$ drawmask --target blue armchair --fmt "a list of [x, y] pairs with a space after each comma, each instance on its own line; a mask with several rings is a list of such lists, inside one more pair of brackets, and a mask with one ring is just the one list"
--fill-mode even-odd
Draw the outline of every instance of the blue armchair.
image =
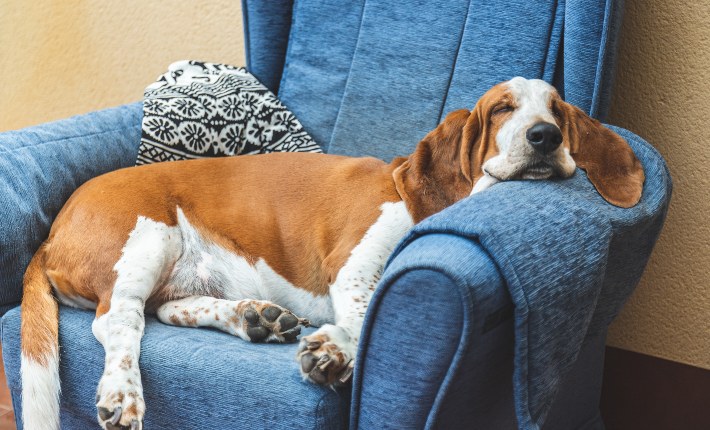
[[[670, 195], [670, 179], [662, 159], [647, 143], [628, 131], [614, 128], [632, 147], [644, 165], [647, 180], [640, 205], [630, 210], [576, 203], [578, 195], [592, 196], [594, 191], [582, 171], [567, 181], [507, 182], [461, 202], [419, 225], [392, 256], [367, 316], [352, 386], [336, 392], [303, 382], [298, 373], [294, 345], [253, 345], [217, 331], [174, 328], [148, 318], [140, 354], [146, 404], [145, 429], [307, 428], [360, 428], [603, 429], [599, 406], [606, 329], [638, 281], [662, 225]], [[410, 153], [418, 141], [451, 110], [472, 106], [488, 87], [517, 75], [553, 82], [565, 99], [603, 120], [607, 110], [621, 10], [621, 1], [438, 0], [412, 1], [243, 0], [248, 68], [282, 99], [327, 152], [388, 158]], [[47, 235], [51, 222], [74, 189], [95, 175], [134, 164], [139, 143], [142, 106], [137, 103], [0, 135], [0, 301], [3, 359], [20, 429], [19, 329], [22, 276], [32, 254]], [[61, 428], [74, 429], [96, 428], [94, 394], [103, 366], [103, 350], [91, 333], [92, 312], [62, 307], [60, 313]], [[525, 304], [525, 280], [514, 281], [510, 268], [532, 263], [500, 258], [512, 249], [549, 259], [562, 254], [580, 257], [529, 269], [533, 280], [575, 288], [574, 280], [591, 279], [596, 289], [564, 314], [565, 325], [579, 329], [545, 342], [576, 345], [569, 356], [554, 356], [530, 349], [523, 363], [521, 341], [532, 343], [565, 308], [537, 322], [525, 317], [548, 314]], [[507, 216], [513, 208], [496, 202], [514, 194], [518, 218]], [[517, 229], [526, 215], [537, 221]]]

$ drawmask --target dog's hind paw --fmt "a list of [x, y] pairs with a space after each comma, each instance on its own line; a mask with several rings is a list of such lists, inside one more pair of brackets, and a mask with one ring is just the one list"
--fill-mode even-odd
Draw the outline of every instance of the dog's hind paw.
[[96, 399], [96, 403], [99, 423], [104, 430], [142, 430], [143, 426], [142, 420], [145, 412], [145, 404], [139, 387], [128, 384], [119, 389], [115, 389], [117, 380], [109, 375], [103, 377], [100, 383]]
[[262, 301], [253, 301], [247, 306], [243, 312], [244, 324], [244, 330], [248, 338], [251, 342], [270, 342], [291, 343], [296, 341], [302, 327], [311, 325], [308, 320], [296, 317], [295, 315], [286, 309], [270, 302]]

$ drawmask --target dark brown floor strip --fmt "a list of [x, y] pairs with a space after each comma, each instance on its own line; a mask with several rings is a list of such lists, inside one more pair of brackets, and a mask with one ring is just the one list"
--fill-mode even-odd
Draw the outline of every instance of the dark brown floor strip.
[[607, 347], [601, 403], [601, 411], [607, 430], [710, 430], [710, 370], [703, 369], [646, 355], [615, 348]]

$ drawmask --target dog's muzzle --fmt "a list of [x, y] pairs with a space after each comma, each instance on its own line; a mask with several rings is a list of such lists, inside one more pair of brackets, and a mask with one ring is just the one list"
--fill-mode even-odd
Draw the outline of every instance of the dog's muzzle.
[[526, 138], [528, 142], [534, 149], [538, 153], [542, 155], [546, 155], [554, 151], [559, 147], [563, 140], [561, 131], [556, 125], [546, 122], [540, 122], [535, 124], [526, 131]]

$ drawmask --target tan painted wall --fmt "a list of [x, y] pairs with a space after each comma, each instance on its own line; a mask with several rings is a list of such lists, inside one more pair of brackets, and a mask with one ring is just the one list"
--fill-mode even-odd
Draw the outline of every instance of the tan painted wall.
[[609, 344], [636, 351], [710, 369], [710, 3], [706, 0], [626, 0], [626, 13], [623, 25], [615, 89], [609, 122], [620, 125], [638, 133], [654, 144], [667, 160], [674, 180], [674, 193], [665, 228], [641, 283], [610, 331]]
[[[630, 129], [649, 139], [668, 160], [675, 182], [675, 193], [667, 225], [642, 282], [610, 332], [609, 344], [710, 369], [710, 222], [710, 148], [710, 4], [705, 0], [627, 0], [616, 86], [610, 122]], [[177, 2], [164, 0], [98, 1], [3, 0], [0, 12], [0, 130], [17, 128], [113, 105], [140, 100], [143, 88], [177, 59], [202, 59], [244, 65], [240, 8], [237, 0], [216, 0], [196, 2]]]
[[244, 65], [243, 35], [240, 2], [236, 0], [173, 1], [165, 0], [123, 0], [119, 1], [87, 0], [0, 0], [0, 131], [18, 128], [110, 106], [141, 100], [143, 89], [176, 60], [193, 59]]

